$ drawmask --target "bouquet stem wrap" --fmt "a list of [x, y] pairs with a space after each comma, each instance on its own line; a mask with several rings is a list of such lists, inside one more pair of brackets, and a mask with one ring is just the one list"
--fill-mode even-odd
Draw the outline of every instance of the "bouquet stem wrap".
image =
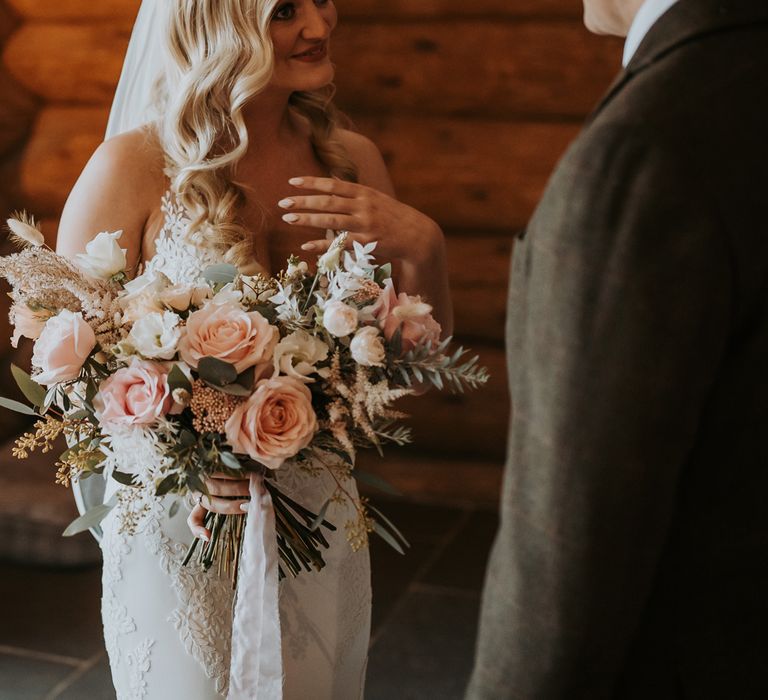
[[233, 624], [229, 700], [252, 700], [257, 697], [266, 700], [281, 700], [283, 679], [280, 623], [278, 597], [278, 570], [279, 562], [274, 509], [271, 497], [264, 486], [262, 474], [252, 473], [250, 477], [250, 505], [245, 527], [243, 549], [238, 578]]

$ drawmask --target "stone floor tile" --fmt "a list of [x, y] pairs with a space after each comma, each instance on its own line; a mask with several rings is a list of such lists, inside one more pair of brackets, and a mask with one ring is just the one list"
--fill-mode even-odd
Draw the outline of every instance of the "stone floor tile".
[[13, 564], [0, 563], [0, 601], [14, 601], [14, 605], [4, 607], [0, 634], [0, 644], [83, 659], [90, 658], [104, 648], [102, 625], [100, 616], [101, 572], [99, 568], [62, 570]]
[[483, 586], [488, 556], [498, 528], [498, 517], [495, 512], [482, 510], [473, 512], [466, 523], [432, 567], [427, 571], [422, 579], [423, 583], [444, 587], [457, 588], [467, 591], [479, 592]]
[[9, 654], [0, 654], [0, 700], [42, 700], [48, 692], [74, 670], [72, 666], [31, 658], [26, 658]]
[[479, 597], [462, 592], [416, 587], [399, 605], [372, 647], [366, 689], [366, 700], [461, 700], [472, 668], [479, 602]]
[[112, 685], [111, 676], [107, 659], [105, 654], [98, 663], [57, 696], [55, 700], [115, 700], [116, 695]]

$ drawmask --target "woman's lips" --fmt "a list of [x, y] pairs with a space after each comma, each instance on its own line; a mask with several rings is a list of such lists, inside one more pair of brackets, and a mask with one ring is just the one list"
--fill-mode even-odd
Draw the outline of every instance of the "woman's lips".
[[292, 57], [295, 60], [306, 62], [317, 62], [326, 58], [327, 54], [327, 43], [323, 43], [304, 52], [297, 54]]

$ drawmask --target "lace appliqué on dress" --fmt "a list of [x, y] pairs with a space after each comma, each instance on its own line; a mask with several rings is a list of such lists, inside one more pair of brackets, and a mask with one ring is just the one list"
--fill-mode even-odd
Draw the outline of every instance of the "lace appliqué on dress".
[[221, 261], [222, 257], [221, 251], [213, 250], [206, 246], [199, 233], [191, 231], [191, 222], [184, 208], [168, 190], [162, 199], [161, 211], [164, 215], [164, 223], [155, 241], [155, 255], [146, 263], [144, 272], [162, 272], [175, 284], [192, 284], [198, 282], [203, 276], [204, 269]]
[[151, 667], [151, 651], [155, 641], [146, 638], [134, 651], [128, 654], [128, 666], [130, 670], [130, 682], [131, 700], [143, 700], [147, 694], [147, 687], [146, 676]]
[[176, 628], [187, 653], [199, 663], [208, 677], [215, 681], [217, 691], [224, 696], [228, 692], [231, 639], [231, 620], [234, 596], [227, 579], [218, 577], [212, 570], [203, 572], [196, 563], [191, 563], [185, 568], [182, 563], [188, 549], [184, 544], [172, 541], [162, 530], [162, 520], [168, 517], [164, 504], [166, 499], [154, 508], [147, 519], [144, 531], [147, 547], [168, 579], [178, 599], [179, 607], [172, 611], [169, 618]]

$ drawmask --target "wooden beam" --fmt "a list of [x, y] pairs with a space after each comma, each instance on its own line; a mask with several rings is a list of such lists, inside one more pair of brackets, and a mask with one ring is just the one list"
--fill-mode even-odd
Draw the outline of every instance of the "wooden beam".
[[9, 38], [3, 54], [3, 59], [8, 71], [23, 85], [35, 94], [47, 101], [88, 104], [111, 104], [130, 35], [130, 26], [113, 22], [103, 22], [96, 24], [82, 24], [28, 23], [23, 25]]
[[[399, 21], [405, 18], [424, 18], [435, 19], [477, 17], [522, 18], [535, 17], [545, 18], [549, 17], [578, 19], [583, 11], [581, 3], [569, 0], [371, 0], [335, 0], [342, 24], [351, 19], [371, 21], [390, 20]], [[26, 0], [31, 3], [37, 0]]]
[[[357, 466], [362, 470], [376, 474], [396, 488], [406, 500], [416, 502], [431, 502], [460, 507], [475, 506], [491, 509], [497, 509], [503, 474], [503, 458], [482, 461], [473, 459], [457, 460], [434, 454], [413, 455], [394, 448], [387, 448], [383, 459], [371, 450], [358, 455]], [[371, 498], [373, 503], [387, 513], [387, 497], [358, 481], [361, 492]]]
[[501, 120], [408, 118], [404, 117], [371, 118], [353, 116], [356, 126], [379, 146], [391, 171], [400, 198], [431, 216], [447, 228], [488, 228], [512, 230], [524, 226], [536, 205], [552, 171], [561, 155], [580, 130], [579, 125], [556, 123], [518, 123]]
[[[374, 0], [337, 0], [336, 4], [342, 24], [350, 20], [367, 21], [396, 20], [419, 18], [442, 19], [454, 17], [486, 17], [491, 16], [512, 18], [547, 17], [578, 19], [582, 13], [581, 5], [569, 0], [471, 0]], [[5, 0], [18, 15], [26, 19], [50, 21], [56, 19], [74, 20], [78, 22], [111, 19], [134, 20], [141, 0], [27, 0]]]
[[[619, 67], [619, 47], [614, 41], [592, 37], [578, 22], [498, 22], [473, 20], [458, 24], [447, 22], [418, 22], [399, 25], [396, 30], [384, 24], [367, 25], [364, 30], [352, 24], [338, 28], [334, 46], [334, 58], [338, 66], [339, 104], [355, 113], [411, 115], [468, 115], [503, 118], [547, 115], [577, 119], [589, 112]], [[130, 33], [130, 25], [115, 22], [90, 24], [26, 23], [10, 38], [3, 57], [11, 74], [34, 93], [50, 101], [108, 105], [111, 101]]]
[[62, 19], [83, 22], [98, 20], [134, 20], [142, 0], [4, 0], [21, 17], [28, 20], [49, 21]]
[[[390, 167], [400, 199], [431, 215], [445, 228], [516, 230], [527, 222], [560, 155], [579, 130], [576, 125], [552, 123], [515, 123], [492, 120], [411, 119], [398, 117], [375, 119], [355, 118], [356, 126], [379, 145]], [[56, 215], [87, 159], [102, 139], [108, 110], [101, 108], [51, 106], [41, 111], [25, 156], [22, 171], [23, 188], [40, 215]]]
[[357, 112], [406, 115], [424, 114], [481, 115], [486, 117], [509, 118], [547, 115], [579, 119], [591, 110], [620, 67], [620, 47], [617, 42], [591, 36], [579, 22], [514, 22], [473, 20], [457, 23], [433, 21], [399, 25], [395, 28], [384, 24], [372, 24], [363, 30], [350, 25], [339, 27], [334, 44], [334, 57], [338, 65], [337, 78], [339, 103], [344, 107]]

